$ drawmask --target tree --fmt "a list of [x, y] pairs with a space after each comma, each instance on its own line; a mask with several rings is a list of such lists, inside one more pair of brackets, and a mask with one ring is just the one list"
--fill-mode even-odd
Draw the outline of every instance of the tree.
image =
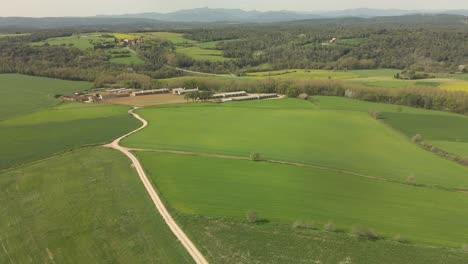
[[249, 211], [248, 213], [247, 211], [246, 218], [249, 223], [256, 223], [258, 220], [258, 216], [257, 212], [253, 211]]

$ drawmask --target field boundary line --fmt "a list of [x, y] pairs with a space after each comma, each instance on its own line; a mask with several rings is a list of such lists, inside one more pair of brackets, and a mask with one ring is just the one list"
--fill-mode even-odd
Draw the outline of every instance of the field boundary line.
[[103, 146], [106, 147], [111, 148], [119, 151], [126, 155], [132, 162], [146, 190], [153, 202], [156, 208], [168, 226], [197, 264], [208, 264], [208, 262], [184, 232], [175, 221], [165, 206], [146, 174], [138, 159], [130, 151], [130, 149], [120, 146], [119, 144], [121, 140], [145, 128], [148, 124], [148, 122], [133, 111], [139, 108], [133, 108], [127, 112], [132, 115], [137, 119], [142, 122], [142, 126], [116, 139], [111, 143]]
[[[331, 171], [363, 178], [385, 182], [400, 184], [415, 187], [433, 189], [463, 193], [468, 195], [468, 190], [463, 188], [455, 187], [447, 187], [435, 185], [413, 184], [395, 180], [353, 172], [350, 171], [327, 167], [318, 165], [302, 163], [288, 161], [263, 159], [256, 162], [262, 162], [285, 165], [308, 168], [312, 168], [327, 171]], [[151, 152], [166, 153], [184, 155], [188, 155], [204, 157], [215, 158], [229, 159], [236, 160], [252, 160], [248, 157], [228, 155], [206, 153], [200, 152], [196, 152], [176, 150], [150, 149], [132, 148], [126, 148], [130, 151]]]

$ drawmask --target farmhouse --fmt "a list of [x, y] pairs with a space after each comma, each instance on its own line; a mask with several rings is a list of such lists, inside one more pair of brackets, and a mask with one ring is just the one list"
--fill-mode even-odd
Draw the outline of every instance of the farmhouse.
[[247, 93], [244, 91], [239, 91], [235, 92], [221, 93], [213, 94], [212, 97], [214, 99], [229, 98], [234, 97], [247, 96]]
[[164, 88], [162, 89], [154, 89], [150, 90], [136, 91], [131, 93], [130, 95], [133, 96], [139, 96], [155, 94], [162, 94], [171, 92], [168, 90], [170, 89]]
[[171, 90], [173, 94], [182, 95], [186, 93], [191, 92], [199, 91], [199, 89], [197, 88], [191, 89], [179, 88], [175, 88]]

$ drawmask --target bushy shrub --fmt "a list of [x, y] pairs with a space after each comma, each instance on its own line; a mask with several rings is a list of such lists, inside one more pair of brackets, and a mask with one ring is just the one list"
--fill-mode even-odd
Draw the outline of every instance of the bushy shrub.
[[250, 160], [255, 161], [259, 161], [261, 160], [261, 156], [260, 154], [256, 152], [252, 152], [251, 154], [250, 152]]
[[382, 116], [381, 115], [380, 111], [373, 109], [369, 109], [369, 111], [368, 112], [371, 117], [377, 120], [378, 119]]
[[462, 246], [462, 250], [467, 253], [468, 253], [468, 244], [465, 244]]
[[249, 223], [256, 223], [258, 220], [258, 216], [257, 212], [253, 211], [249, 211], [248, 213], [247, 211], [246, 218]]
[[423, 139], [422, 135], [420, 134], [416, 134], [416, 135], [412, 137], [411, 141], [414, 143], [418, 143], [422, 141]]
[[298, 220], [293, 223], [293, 228], [311, 229], [316, 229], [315, 223], [313, 222], [306, 222]]
[[374, 231], [366, 227], [359, 225], [353, 227], [352, 232], [355, 235], [361, 238], [367, 239], [370, 240], [376, 240], [380, 239], [380, 236]]
[[392, 238], [392, 240], [400, 243], [409, 243], [409, 241], [405, 238], [403, 237], [399, 234], [398, 234]]
[[336, 227], [334, 223], [330, 222], [329, 222], [325, 224], [324, 225], [324, 229], [327, 231], [332, 232], [336, 231]]

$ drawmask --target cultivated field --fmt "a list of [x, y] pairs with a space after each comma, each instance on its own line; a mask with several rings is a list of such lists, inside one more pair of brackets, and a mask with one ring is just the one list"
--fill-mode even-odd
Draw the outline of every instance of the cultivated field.
[[33, 43], [33, 45], [43, 45], [47, 43], [50, 45], [63, 45], [75, 47], [79, 49], [84, 50], [93, 48], [93, 43], [113, 41], [113, 39], [111, 38], [102, 37], [101, 34], [79, 34], [66, 37], [51, 38], [44, 41], [38, 42]]
[[149, 33], [145, 33], [141, 36], [152, 38], [169, 41], [176, 45], [176, 52], [186, 55], [196, 60], [221, 61], [231, 60], [231, 59], [223, 57], [221, 50], [216, 49], [216, 45], [220, 42], [215, 41], [207, 42], [201, 42], [184, 38], [184, 34], [179, 33], [165, 32], [153, 32]]
[[85, 145], [98, 144], [104, 144], [133, 129], [139, 125], [138, 121], [127, 114], [128, 108], [123, 106], [91, 105], [68, 103], [57, 106], [53, 108], [0, 122], [0, 142], [2, 146], [0, 150], [0, 170], [45, 158], [55, 154], [73, 149], [79, 148]]
[[468, 239], [468, 234], [459, 231], [468, 229], [468, 224], [465, 220], [468, 215], [468, 196], [464, 193], [411, 186], [406, 184], [394, 183], [323, 169], [240, 160], [149, 152], [136, 152], [138, 156], [161, 193], [167, 200], [169, 205], [177, 211], [182, 213], [215, 217], [228, 217], [243, 219], [249, 210], [257, 211], [260, 218], [276, 223], [291, 225], [298, 220], [313, 221], [321, 227], [330, 220], [340, 229], [349, 233], [355, 225], [362, 225], [372, 229], [389, 239], [399, 234], [412, 241], [460, 248]]
[[127, 97], [115, 98], [103, 100], [103, 103], [110, 104], [127, 105], [140, 107], [149, 106], [169, 104], [178, 104], [187, 102], [185, 98], [181, 96], [170, 94], [157, 94], [155, 95], [135, 96]]
[[403, 263], [420, 264], [455, 264], [464, 263], [468, 254], [456, 250], [417, 245], [413, 243], [400, 243], [386, 240], [370, 241], [338, 232], [330, 232], [322, 231], [322, 226], [312, 224], [309, 228], [294, 227], [290, 225], [268, 224], [249, 224], [242, 220], [184, 215], [180, 214], [177, 220], [190, 235], [195, 239], [199, 247], [211, 263], [224, 263], [228, 264], [241, 263], [346, 263], [372, 263], [387, 264]]
[[0, 94], [1, 98], [8, 98], [8, 100], [4, 99], [0, 105], [0, 120], [2, 120], [16, 116], [40, 110], [60, 103], [59, 99], [55, 98], [55, 96], [84, 90], [92, 87], [91, 83], [85, 82], [65, 81], [61, 80], [15, 74], [0, 74]]
[[468, 168], [436, 156], [418, 147], [400, 133], [391, 129], [385, 124], [370, 117], [367, 112], [333, 109], [333, 101], [328, 109], [323, 109], [325, 102], [321, 102], [319, 106], [309, 102], [292, 99], [255, 102], [247, 102], [218, 105], [208, 104], [192, 104], [184, 106], [164, 106], [145, 109], [137, 111], [151, 123], [148, 128], [124, 140], [123, 144], [129, 147], [177, 150], [241, 156], [248, 157], [251, 152], [259, 152], [264, 158], [317, 165], [405, 183], [409, 176], [415, 176], [418, 184], [435, 185], [449, 187], [468, 188]]
[[63, 155], [28, 166], [15, 169], [0, 174], [0, 200], [2, 204], [0, 211], [0, 242], [2, 249], [0, 253], [0, 263], [162, 263], [192, 263], [191, 259], [158, 214], [128, 159], [117, 151], [101, 148], [88, 148]]

